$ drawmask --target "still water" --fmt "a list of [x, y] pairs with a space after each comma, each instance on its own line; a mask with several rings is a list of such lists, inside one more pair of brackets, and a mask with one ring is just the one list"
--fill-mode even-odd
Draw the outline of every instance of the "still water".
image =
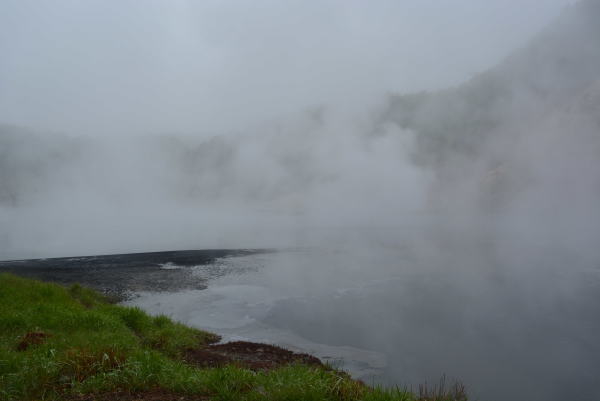
[[[551, 241], [485, 233], [459, 232], [395, 232], [382, 230], [353, 238], [332, 236], [308, 247], [219, 259], [212, 264], [225, 274], [210, 280], [205, 290], [187, 290], [167, 293], [141, 292], [129, 302], [155, 314], [166, 314], [185, 323], [219, 333], [227, 340], [246, 340], [272, 343], [313, 354], [348, 371], [365, 382], [414, 386], [424, 382], [437, 382], [442, 375], [464, 382], [473, 400], [600, 400], [600, 264], [594, 254]], [[196, 269], [168, 264], [166, 269]]]

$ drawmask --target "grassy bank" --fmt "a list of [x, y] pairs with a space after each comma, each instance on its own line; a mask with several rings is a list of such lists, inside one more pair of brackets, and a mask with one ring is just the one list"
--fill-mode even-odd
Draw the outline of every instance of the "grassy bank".
[[[215, 335], [176, 323], [164, 316], [151, 317], [139, 309], [111, 304], [102, 295], [77, 285], [66, 288], [58, 285], [20, 278], [9, 274], [0, 274], [0, 400], [151, 400], [366, 400], [418, 400], [419, 397], [407, 391], [375, 389], [353, 380], [343, 373], [323, 366], [294, 364], [267, 370], [251, 370], [234, 363], [212, 368], [200, 368], [184, 361], [185, 350], [202, 350], [215, 340]], [[438, 396], [424, 395], [420, 399], [450, 400], [461, 399], [455, 394], [442, 394]]]

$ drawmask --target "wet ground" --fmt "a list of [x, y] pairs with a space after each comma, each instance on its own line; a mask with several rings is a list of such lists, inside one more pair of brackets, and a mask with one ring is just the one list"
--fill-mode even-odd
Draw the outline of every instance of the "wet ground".
[[0, 271], [16, 274], [20, 276], [64, 284], [78, 283], [98, 290], [117, 299], [126, 299], [136, 292], [145, 291], [159, 292], [192, 289], [205, 289], [208, 281], [226, 274], [221, 265], [214, 262], [222, 258], [236, 257], [268, 252], [267, 250], [245, 249], [238, 250], [226, 249], [215, 249], [211, 250], [191, 250], [88, 256], [0, 261]]
[[256, 371], [261, 370], [268, 370], [290, 364], [299, 363], [318, 366], [323, 366], [320, 360], [314, 356], [303, 353], [296, 353], [280, 347], [267, 344], [256, 343], [244, 341], [236, 341], [227, 343], [210, 345], [202, 349], [195, 348], [186, 350], [184, 359], [189, 363], [202, 368], [213, 367], [218, 367], [233, 364]]

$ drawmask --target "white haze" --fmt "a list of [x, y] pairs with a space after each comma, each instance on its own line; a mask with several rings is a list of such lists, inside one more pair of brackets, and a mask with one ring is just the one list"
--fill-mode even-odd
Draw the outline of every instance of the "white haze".
[[412, 91], [439, 88], [458, 83], [492, 66], [558, 15], [568, 0], [477, 1], [473, 0], [382, 1], [374, 2], [350, 1], [184, 1], [46, 1], [4, 0], [0, 14], [0, 121], [32, 128], [40, 131], [103, 136], [173, 132], [200, 134], [236, 131], [246, 132], [250, 126], [324, 104], [364, 110], [365, 105], [389, 91]]
[[2, 126], [2, 146], [6, 151], [2, 160], [3, 250], [9, 254], [42, 256], [175, 249], [225, 247], [266, 247], [297, 246], [295, 236], [309, 227], [385, 226], [398, 224], [420, 210], [428, 174], [413, 168], [403, 155], [413, 139], [408, 133], [394, 132], [373, 140], [360, 136], [361, 121], [342, 115], [309, 113], [291, 126], [267, 127], [255, 134], [219, 136], [201, 140], [192, 137], [172, 136], [120, 139], [118, 146], [103, 139], [76, 139], [58, 136], [49, 138]]
[[[446, 374], [463, 379], [480, 399], [594, 400], [600, 363], [598, 311], [600, 209], [600, 1], [588, 0], [567, 7], [568, 1], [425, 1], [361, 2], [45, 2], [5, 1], [0, 8], [0, 207], [0, 259], [215, 247], [320, 248], [315, 253], [269, 254], [260, 273], [236, 279], [230, 295], [249, 283], [263, 287], [263, 294], [286, 296], [256, 315], [259, 323], [291, 332], [315, 343], [358, 347], [387, 354], [392, 362], [386, 373], [390, 382], [414, 384]], [[175, 317], [203, 325], [189, 316], [209, 292], [191, 298], [162, 295], [162, 308], [175, 311]], [[241, 300], [240, 316], [245, 316], [248, 300]]]
[[[390, 134], [367, 140], [386, 93], [428, 89], [455, 84], [495, 64], [559, 13], [566, 2], [472, 2], [291, 2], [231, 3], [209, 2], [44, 2], [4, 1], [0, 15], [0, 122], [12, 125], [2, 128], [2, 253], [15, 257], [222, 246], [275, 246], [282, 229], [307, 226], [396, 225], [423, 208], [431, 172], [414, 168], [407, 158], [415, 133], [392, 126], [382, 128]], [[34, 133], [24, 135], [20, 126]]]

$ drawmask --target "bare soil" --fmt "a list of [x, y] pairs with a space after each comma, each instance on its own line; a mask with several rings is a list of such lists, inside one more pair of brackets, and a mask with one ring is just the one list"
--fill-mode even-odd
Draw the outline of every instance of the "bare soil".
[[277, 346], [241, 341], [211, 345], [204, 348], [194, 348], [186, 350], [184, 357], [185, 361], [196, 366], [205, 368], [210, 367], [218, 367], [230, 364], [253, 370], [269, 370], [282, 366], [297, 363], [318, 366], [324, 366], [319, 359], [311, 355], [300, 353], [295, 353], [291, 351]]
[[17, 346], [17, 351], [24, 351], [28, 349], [32, 345], [36, 345], [43, 344], [46, 340], [51, 334], [39, 331], [34, 332], [30, 331], [25, 334]]
[[[222, 344], [214, 344], [199, 348], [191, 348], [186, 350], [183, 359], [188, 363], [203, 368], [221, 367], [228, 365], [233, 365], [257, 371], [264, 371], [291, 364], [298, 363], [316, 366], [324, 366], [318, 358], [307, 354], [298, 353], [276, 346], [265, 344], [238, 341]], [[134, 393], [122, 391], [115, 391], [98, 394], [70, 395], [68, 401], [205, 401], [211, 398], [207, 396], [180, 394], [158, 388], [153, 390]]]

